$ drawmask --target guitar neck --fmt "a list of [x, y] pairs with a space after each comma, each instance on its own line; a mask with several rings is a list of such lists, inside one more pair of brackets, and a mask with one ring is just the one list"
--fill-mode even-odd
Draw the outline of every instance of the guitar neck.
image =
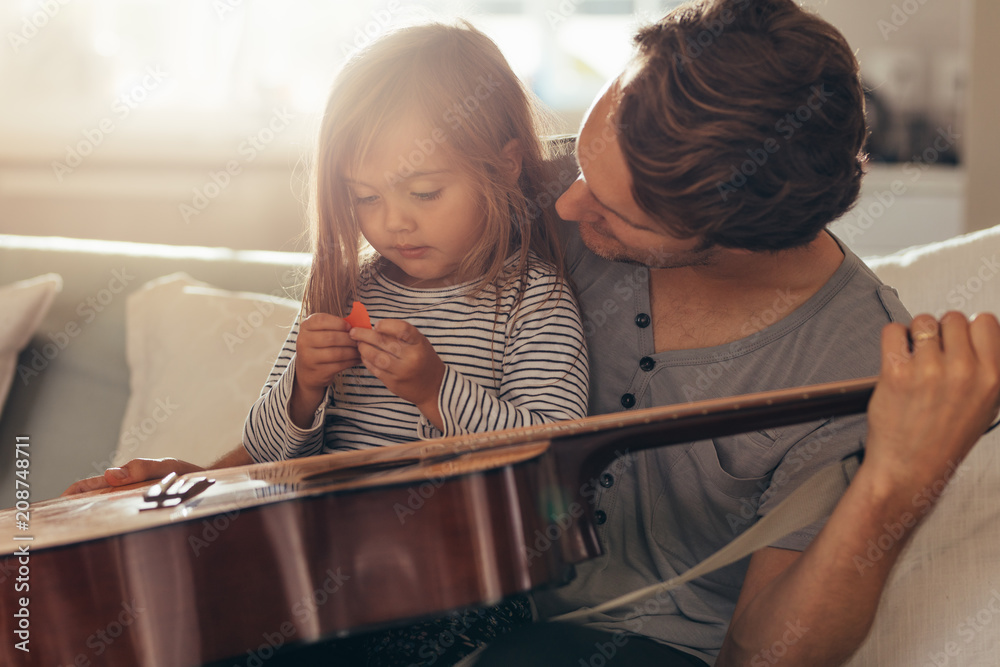
[[[578, 463], [593, 458], [593, 465], [611, 463], [617, 449], [625, 447], [631, 451], [692, 441], [705, 438], [803, 422], [864, 411], [877, 379], [870, 377], [696, 402], [587, 417], [581, 419], [477, 434], [468, 434], [428, 441], [421, 441], [380, 448], [310, 457], [317, 468], [336, 471], [336, 477], [365, 472], [370, 473], [420, 462], [424, 464], [452, 460], [471, 454], [493, 452], [532, 443], [549, 443], [560, 457]], [[578, 469], [570, 465], [564, 469], [572, 476]], [[329, 473], [316, 476], [330, 478]]]
[[583, 420], [577, 429], [552, 438], [552, 447], [559, 461], [558, 469], [566, 474], [564, 481], [574, 485], [595, 478], [621, 454], [768, 428], [772, 428], [865, 412], [878, 378], [871, 377], [692, 403], [684, 406], [670, 406]]

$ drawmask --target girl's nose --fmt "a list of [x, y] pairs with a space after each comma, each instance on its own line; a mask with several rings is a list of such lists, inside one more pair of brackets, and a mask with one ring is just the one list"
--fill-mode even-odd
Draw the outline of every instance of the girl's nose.
[[384, 222], [385, 228], [388, 232], [395, 233], [413, 231], [416, 225], [411, 215], [403, 207], [395, 206], [388, 206], [386, 209]]

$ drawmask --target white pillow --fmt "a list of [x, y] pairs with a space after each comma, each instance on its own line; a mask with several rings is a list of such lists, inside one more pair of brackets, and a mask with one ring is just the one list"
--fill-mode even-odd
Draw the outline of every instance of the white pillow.
[[299, 309], [299, 302], [274, 296], [219, 290], [179, 273], [151, 281], [129, 296], [126, 307], [126, 354], [131, 376], [131, 390], [113, 463], [118, 466], [135, 457], [173, 457], [206, 466], [241, 443], [243, 424], [252, 404], [257, 399]]
[[[946, 489], [940, 501], [901, 556], [887, 584], [871, 634], [848, 664], [852, 667], [907, 667], [929, 665], [996, 666], [1000, 648], [1000, 501], [1000, 428], [981, 438]], [[884, 282], [897, 288], [902, 301], [912, 314], [928, 312], [938, 316], [950, 309], [967, 313], [1000, 311], [1000, 226], [990, 229], [866, 261]], [[913, 515], [920, 515], [928, 505], [920, 498], [914, 500]], [[864, 574], [859, 575], [858, 585], [864, 584]]]
[[19, 281], [0, 288], [0, 412], [1, 414], [17, 369], [18, 353], [28, 345], [32, 336], [38, 328], [63, 285], [62, 277], [54, 272], [26, 280]]

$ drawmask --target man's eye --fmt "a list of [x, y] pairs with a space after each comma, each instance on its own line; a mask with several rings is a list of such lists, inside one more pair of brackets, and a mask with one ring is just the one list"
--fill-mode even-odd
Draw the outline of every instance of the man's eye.
[[420, 201], [430, 201], [438, 199], [441, 195], [442, 191], [441, 189], [433, 192], [427, 193], [422, 193], [414, 192], [410, 194]]

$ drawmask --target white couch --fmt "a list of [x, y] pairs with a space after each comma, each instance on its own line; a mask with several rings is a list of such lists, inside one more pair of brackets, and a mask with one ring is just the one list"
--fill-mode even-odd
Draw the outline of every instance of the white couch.
[[[293, 253], [262, 253], [0, 235], [0, 286], [52, 272], [62, 275], [62, 286], [27, 346], [17, 358], [10, 394], [0, 416], [0, 460], [13, 462], [15, 436], [30, 436], [32, 500], [54, 497], [75, 479], [97, 473], [111, 462], [139, 456], [176, 456], [205, 463], [238, 444], [243, 417], [259, 390], [296, 308], [297, 284], [308, 257]], [[850, 664], [855, 666], [902, 667], [1000, 664], [1000, 432], [984, 436], [896, 567], [871, 635]], [[902, 301], [913, 312], [1000, 310], [1000, 227], [868, 261], [884, 281], [898, 289]], [[0, 463], [0, 506], [14, 505], [14, 466]]]

